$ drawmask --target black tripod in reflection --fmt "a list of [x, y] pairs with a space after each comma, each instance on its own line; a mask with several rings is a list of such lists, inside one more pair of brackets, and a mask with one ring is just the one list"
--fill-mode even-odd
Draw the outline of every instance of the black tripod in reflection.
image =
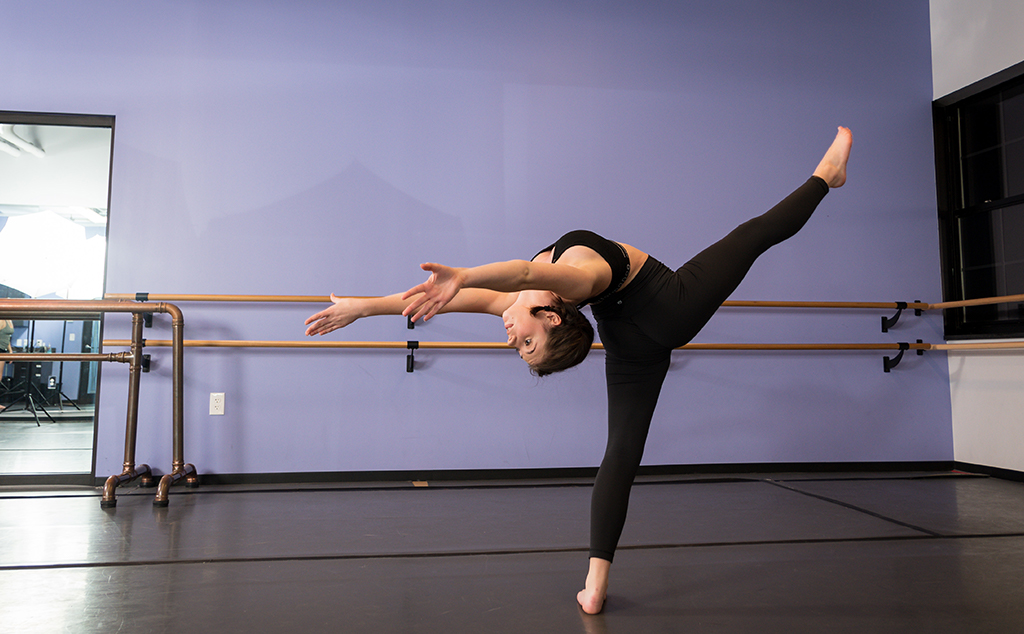
[[[65, 401], [77, 410], [82, 411], [77, 402], [66, 395], [63, 391], [64, 362], [60, 361], [58, 376], [44, 377], [44, 373], [52, 364], [46, 361], [46, 347], [37, 350], [35, 342], [35, 321], [31, 321], [29, 328], [27, 349], [21, 351], [39, 354], [40, 361], [28, 361], [14, 362], [14, 375], [11, 387], [7, 391], [7, 396], [15, 396], [8, 406], [0, 412], [11, 411], [15, 404], [24, 401], [25, 407], [18, 411], [30, 410], [36, 423], [40, 426], [38, 411], [42, 412], [52, 422], [56, 422], [47, 410], [47, 406], [52, 406], [50, 400], [55, 393], [58, 408], [63, 412]], [[67, 321], [64, 321], [61, 339], [61, 351], [63, 354], [67, 335]], [[48, 381], [47, 390], [52, 396], [45, 395], [42, 388], [44, 380]]]
[[36, 362], [16, 361], [12, 364], [14, 368], [14, 375], [9, 393], [15, 395], [14, 399], [4, 410], [0, 410], [0, 414], [13, 411], [13, 406], [24, 400], [25, 405], [23, 409], [31, 412], [36, 423], [41, 426], [37, 412], [41, 410], [46, 417], [52, 422], [56, 422], [43, 405], [48, 400], [32, 379], [36, 369], [41, 369], [41, 364]]

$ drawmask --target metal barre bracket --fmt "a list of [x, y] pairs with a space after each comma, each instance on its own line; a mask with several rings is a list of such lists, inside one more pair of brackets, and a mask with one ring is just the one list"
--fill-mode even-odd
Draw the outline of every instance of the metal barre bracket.
[[414, 350], [419, 348], [419, 341], [407, 341], [407, 348], [409, 351], [407, 358], [406, 371], [411, 374], [414, 370], [415, 359], [414, 358]]
[[[903, 342], [899, 342], [899, 351], [898, 355], [891, 359], [887, 356], [883, 357], [883, 369], [885, 373], [889, 373], [891, 369], [897, 366], [901, 361], [905, 351], [909, 349], [909, 343]], [[899, 314], [898, 312], [896, 318], [898, 319]]]
[[901, 316], [903, 310], [907, 308], [908, 304], [905, 302], [896, 302], [897, 308], [896, 314], [892, 318], [881, 317], [881, 330], [883, 333], [887, 333], [889, 329], [895, 326], [898, 322]]
[[[892, 318], [881, 317], [881, 330], [883, 333], [887, 333], [889, 329], [895, 326], [899, 320], [903, 310], [908, 308], [908, 302], [896, 302], [897, 310], [896, 314]], [[915, 316], [920, 316], [923, 314], [921, 308], [915, 308], [914, 311]], [[921, 304], [920, 300], [915, 300], [914, 304]]]
[[[899, 342], [899, 352], [895, 357], [891, 359], [887, 356], [883, 357], [883, 368], [884, 372], [888, 373], [900, 363], [905, 352], [910, 346], [910, 344], [906, 342]], [[923, 356], [925, 350], [921, 349], [916, 350], [918, 356]], [[917, 341], [918, 344], [923, 344], [923, 340], [919, 339]]]

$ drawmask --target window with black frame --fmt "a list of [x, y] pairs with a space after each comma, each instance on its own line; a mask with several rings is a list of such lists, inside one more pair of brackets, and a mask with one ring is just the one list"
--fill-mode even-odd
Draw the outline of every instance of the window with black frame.
[[[1024, 76], [1019, 76], [967, 96], [935, 102], [936, 156], [940, 228], [942, 238], [944, 301], [955, 301], [1024, 294]], [[1024, 302], [1004, 303], [945, 310], [945, 333], [946, 339], [1024, 337]]]

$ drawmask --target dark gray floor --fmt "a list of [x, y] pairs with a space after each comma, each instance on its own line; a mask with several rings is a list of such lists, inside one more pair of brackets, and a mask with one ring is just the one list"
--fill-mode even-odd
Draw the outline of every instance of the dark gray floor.
[[585, 577], [590, 487], [571, 482], [537, 486], [404, 486], [212, 487], [172, 490], [170, 508], [154, 509], [151, 489], [121, 490], [116, 509], [102, 511], [94, 489], [0, 490], [0, 625], [5, 632], [223, 631], [245, 632], [1022, 632], [1024, 623], [1024, 485], [995, 479], [941, 474], [880, 474], [829, 477], [798, 475], [639, 482], [634, 489], [630, 515], [613, 570], [612, 587], [604, 615], [583, 616], [573, 600]]

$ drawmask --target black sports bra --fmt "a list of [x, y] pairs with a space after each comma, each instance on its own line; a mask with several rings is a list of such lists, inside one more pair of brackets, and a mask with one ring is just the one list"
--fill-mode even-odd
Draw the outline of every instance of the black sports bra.
[[553, 244], [541, 250], [538, 254], [551, 250], [552, 254], [551, 262], [555, 263], [566, 250], [573, 246], [585, 246], [595, 251], [608, 263], [612, 270], [612, 281], [603, 292], [578, 304], [579, 308], [589, 303], [598, 303], [618, 291], [627, 280], [630, 272], [630, 263], [628, 254], [623, 246], [616, 242], [606, 239], [595, 233], [587, 230], [576, 230], [565, 234]]

